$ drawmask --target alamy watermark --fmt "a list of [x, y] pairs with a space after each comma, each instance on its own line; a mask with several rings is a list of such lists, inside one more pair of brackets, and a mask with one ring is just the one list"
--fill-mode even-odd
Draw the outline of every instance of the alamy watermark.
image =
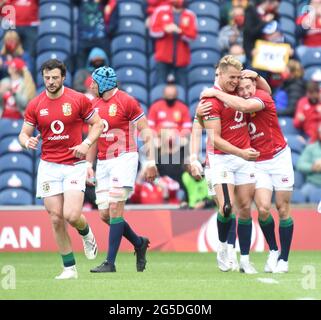
[[16, 289], [16, 271], [14, 266], [10, 265], [5, 265], [1, 268], [0, 279], [0, 291], [1, 289], [6, 290], [12, 290]]
[[1, 24], [1, 29], [5, 30], [16, 29], [16, 11], [14, 6], [10, 5], [4, 5], [1, 9], [1, 17], [2, 15]]
[[312, 290], [316, 289], [316, 268], [312, 265], [304, 265], [301, 271], [304, 275], [304, 276], [301, 280], [301, 285], [304, 290]]

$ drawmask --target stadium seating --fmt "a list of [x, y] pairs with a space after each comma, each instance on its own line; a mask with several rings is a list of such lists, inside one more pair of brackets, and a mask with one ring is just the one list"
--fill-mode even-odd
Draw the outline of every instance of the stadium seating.
[[140, 36], [145, 37], [146, 33], [146, 27], [143, 21], [138, 19], [132, 18], [120, 18], [118, 22], [117, 34], [120, 35], [124, 34], [125, 35], [136, 34]]
[[137, 35], [121, 35], [114, 38], [113, 39], [111, 45], [111, 51], [112, 55], [115, 55], [118, 51], [127, 50], [135, 50], [143, 52], [145, 55], [146, 49], [146, 43], [145, 38]]
[[299, 135], [295, 135], [287, 134], [285, 137], [286, 140], [288, 144], [292, 151], [299, 153], [303, 153], [302, 152], [306, 145], [305, 141], [303, 137]]
[[135, 83], [142, 86], [147, 86], [147, 75], [146, 71], [140, 68], [134, 67], [121, 67], [123, 68], [116, 69], [117, 74], [117, 78], [120, 83]]
[[46, 3], [40, 5], [39, 10], [39, 16], [41, 20], [48, 19], [56, 19], [54, 18], [64, 19], [69, 22], [71, 19], [71, 12], [70, 5], [59, 2], [53, 1]]
[[41, 37], [50, 34], [57, 34], [65, 36], [69, 38], [71, 38], [71, 27], [70, 23], [63, 19], [57, 19], [59, 18], [55, 19], [46, 19], [42, 20], [38, 28], [38, 36]]
[[69, 38], [59, 35], [50, 35], [50, 34], [40, 38], [37, 42], [37, 54], [40, 54], [47, 51], [52, 51], [59, 50], [60, 52], [64, 52], [69, 55], [73, 52], [72, 51], [71, 41]]
[[219, 4], [214, 2], [215, 1], [194, 1], [189, 5], [189, 9], [193, 11], [196, 15], [198, 17], [208, 16], [217, 19], [219, 22], [220, 18], [220, 11]]
[[319, 66], [313, 66], [305, 68], [304, 79], [308, 81], [312, 80], [314, 81], [321, 82], [321, 65]]
[[121, 88], [125, 91], [130, 95], [134, 97], [141, 103], [148, 105], [148, 93], [145, 87], [140, 85], [128, 83], [126, 83], [121, 85]]
[[279, 117], [279, 124], [284, 135], [292, 134], [295, 135], [300, 135], [300, 131], [294, 127], [293, 122], [293, 118], [289, 117]]
[[53, 0], [55, 1], [49, 0], [41, 0], [39, 1], [40, 5], [42, 5], [47, 3], [51, 3], [50, 4], [54, 2], [55, 3], [62, 3], [70, 6], [70, 0]]
[[193, 103], [198, 102], [200, 97], [200, 93], [206, 88], [213, 86], [213, 82], [208, 82], [210, 83], [197, 84], [189, 88], [188, 93], [188, 101], [189, 105], [192, 105]]
[[201, 34], [207, 33], [208, 34], [213, 34], [216, 36], [218, 35], [219, 27], [219, 21], [216, 19], [209, 17], [199, 17], [198, 22], [198, 32]]
[[24, 149], [23, 149], [18, 140], [18, 137], [15, 135], [11, 136], [8, 136], [0, 140], [0, 155], [1, 155], [13, 152], [21, 152], [28, 153], [30, 152]]
[[33, 202], [33, 197], [31, 193], [23, 189], [17, 188], [9, 188], [0, 192], [0, 205], [31, 205]]
[[280, 16], [284, 16], [290, 19], [295, 20], [296, 16], [296, 8], [294, 3], [290, 1], [281, 1], [280, 4], [278, 11]]
[[0, 173], [7, 171], [9, 171], [16, 170], [25, 172], [29, 174], [29, 175], [33, 175], [34, 170], [33, 161], [31, 157], [25, 154], [15, 153], [7, 153], [7, 154], [0, 156]]
[[55, 50], [51, 50], [38, 55], [36, 61], [36, 65], [37, 71], [39, 71], [41, 67], [42, 64], [46, 61], [50, 59], [57, 59], [62, 61], [65, 62], [68, 60], [69, 56], [66, 52], [62, 51]]
[[188, 75], [188, 83], [189, 87], [194, 85], [197, 84], [204, 83], [206, 84], [215, 82], [214, 81], [215, 74], [214, 72], [214, 68], [212, 67], [198, 67], [191, 70]]
[[192, 51], [197, 50], [203, 49], [216, 50], [220, 53], [220, 51], [217, 40], [217, 36], [216, 36], [212, 34], [201, 34], [203, 35], [199, 35], [195, 40], [190, 43], [190, 47]]
[[316, 187], [310, 191], [308, 195], [308, 201], [314, 203], [319, 203], [320, 200], [321, 202], [321, 188], [318, 188]]
[[191, 69], [195, 67], [203, 66], [212, 67], [217, 64], [220, 58], [220, 54], [216, 51], [212, 50], [197, 50], [192, 52], [191, 57], [191, 64], [189, 65], [189, 69]]
[[306, 68], [313, 66], [321, 66], [321, 46], [319, 47], [305, 47], [298, 50], [296, 50], [296, 54], [297, 54], [303, 67]]
[[127, 51], [120, 51], [113, 56], [112, 60], [112, 64], [113, 68], [117, 69], [125, 66], [134, 67], [139, 67], [143, 69], [146, 69], [148, 65], [146, 55], [141, 52], [137, 51], [129, 51], [125, 50]]
[[1, 174], [0, 175], [0, 190], [2, 190], [8, 188], [22, 188], [30, 192], [33, 190], [33, 180], [31, 176], [30, 175], [20, 171], [7, 171]]
[[3, 118], [1, 118], [0, 121], [0, 139], [1, 139], [9, 135], [13, 135], [18, 136], [22, 127], [23, 122], [22, 118], [21, 120], [15, 120]]
[[143, 20], [145, 18], [142, 6], [140, 4], [127, 0], [127, 1], [122, 3], [121, 1], [119, 4], [119, 17], [122, 18], [132, 17]]
[[292, 195], [291, 202], [296, 204], [305, 203], [306, 201], [306, 197], [301, 193], [299, 189], [294, 189]]

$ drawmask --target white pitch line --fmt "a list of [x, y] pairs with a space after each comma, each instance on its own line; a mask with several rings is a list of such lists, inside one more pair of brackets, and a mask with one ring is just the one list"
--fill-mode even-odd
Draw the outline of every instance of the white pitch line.
[[258, 281], [263, 283], [270, 284], [279, 284], [279, 281], [276, 280], [272, 278], [257, 278]]

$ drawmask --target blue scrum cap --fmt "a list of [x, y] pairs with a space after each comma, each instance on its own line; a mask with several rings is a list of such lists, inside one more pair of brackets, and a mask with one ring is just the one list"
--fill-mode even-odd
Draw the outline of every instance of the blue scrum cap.
[[98, 68], [92, 73], [92, 77], [96, 84], [97, 82], [99, 95], [102, 96], [104, 92], [108, 91], [116, 87], [117, 87], [117, 77], [115, 72], [113, 68], [104, 66]]

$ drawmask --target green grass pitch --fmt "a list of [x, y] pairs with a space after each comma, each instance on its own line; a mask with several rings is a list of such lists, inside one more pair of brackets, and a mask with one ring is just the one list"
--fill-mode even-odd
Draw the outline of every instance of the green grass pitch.
[[[236, 272], [223, 273], [217, 269], [215, 253], [171, 253], [149, 252], [147, 268], [143, 273], [137, 273], [135, 266], [135, 256], [131, 253], [119, 253], [116, 263], [117, 272], [109, 274], [90, 274], [89, 269], [101, 263], [106, 255], [101, 253], [94, 261], [86, 260], [83, 254], [76, 254], [79, 277], [79, 280], [58, 281], [53, 278], [61, 272], [61, 261], [58, 253], [0, 253], [0, 299], [102, 299], [107, 300], [136, 299], [140, 300], [163, 299], [263, 299], [321, 299], [321, 251], [317, 252], [292, 252], [290, 256], [290, 272], [286, 274], [267, 274], [262, 271], [267, 255], [266, 253], [252, 253], [252, 260], [259, 273], [255, 275], [247, 275]], [[6, 265], [14, 266], [16, 273], [16, 288], [7, 290], [2, 287], [6, 276], [3, 270]]]

